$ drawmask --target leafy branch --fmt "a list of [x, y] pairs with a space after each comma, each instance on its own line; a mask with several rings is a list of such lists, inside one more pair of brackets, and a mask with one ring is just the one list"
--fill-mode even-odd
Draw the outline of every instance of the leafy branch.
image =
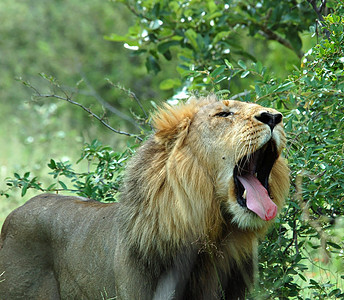
[[89, 198], [100, 201], [116, 201], [117, 194], [122, 181], [122, 174], [127, 160], [134, 152], [134, 146], [122, 153], [114, 152], [109, 146], [103, 146], [99, 141], [95, 140], [90, 144], [86, 143], [79, 159], [76, 163], [83, 161], [87, 161], [87, 170], [82, 172], [75, 172], [70, 161], [63, 162], [52, 159], [47, 165], [52, 171], [48, 174], [52, 176], [55, 182], [46, 187], [37, 177], [31, 178], [30, 172], [26, 172], [22, 177], [19, 173], [14, 173], [14, 177], [6, 180], [7, 187], [9, 187], [7, 191], [0, 191], [0, 194], [8, 197], [8, 191], [20, 188], [22, 197], [26, 194], [28, 189], [32, 189], [47, 192], [59, 192], [63, 191], [76, 193], [80, 196]]

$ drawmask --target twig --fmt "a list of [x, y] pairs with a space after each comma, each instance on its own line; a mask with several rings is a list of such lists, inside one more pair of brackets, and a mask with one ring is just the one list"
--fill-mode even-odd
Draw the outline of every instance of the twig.
[[143, 141], [143, 139], [137, 135], [136, 134], [132, 134], [119, 130], [113, 128], [100, 117], [94, 113], [88, 108], [81, 104], [77, 102], [72, 100], [68, 94], [64, 91], [63, 92], [65, 96], [65, 97], [55, 94], [43, 94], [28, 82], [21, 81], [24, 83], [22, 84], [24, 84], [30, 88], [36, 93], [35, 97], [48, 98], [54, 98], [59, 100], [68, 102], [69, 103], [77, 106], [81, 108], [99, 121], [99, 122], [112, 131], [118, 134], [124, 135], [137, 138], [139, 141]]
[[110, 85], [123, 91], [128, 94], [131, 98], [135, 100], [138, 104], [143, 113], [144, 113], [146, 120], [148, 120], [148, 115], [144, 108], [143, 107], [140, 100], [139, 99], [134, 92], [131, 91], [123, 87], [118, 84], [114, 84], [110, 79], [106, 78], [106, 79]]
[[[319, 8], [317, 7], [316, 2], [315, 0], [307, 0], [307, 2], [311, 5], [313, 9], [316, 13], [319, 19], [319, 24], [320, 24], [322, 28], [323, 26], [322, 22], [324, 22], [324, 18], [321, 12], [325, 7], [326, 9], [326, 1], [322, 1], [322, 2]], [[330, 40], [330, 32], [326, 29], [325, 28], [324, 32], [328, 40], [329, 38]]]
[[231, 96], [230, 97], [231, 100], [234, 100], [243, 96], [245, 96], [251, 93], [251, 91], [245, 91], [240, 93], [239, 93], [235, 95]]
[[134, 7], [132, 7], [129, 3], [125, 3], [125, 4], [127, 7], [135, 16], [140, 18], [141, 19], [145, 19], [149, 21], [153, 21], [155, 20], [148, 17], [147, 16], [137, 12]]
[[37, 94], [36, 96], [44, 98], [55, 98], [64, 101], [68, 102], [81, 108], [85, 111], [89, 113], [91, 116], [95, 118], [100, 122], [106, 127], [112, 131], [116, 133], [132, 137], [134, 137], [142, 141], [143, 139], [138, 136], [134, 134], [132, 134], [119, 130], [115, 129], [112, 127], [101, 118], [86, 107], [79, 103], [72, 100], [72, 99], [64, 97], [54, 94]]
[[134, 99], [139, 106], [143, 113], [145, 117], [144, 119], [147, 124], [149, 124], [150, 129], [153, 130], [153, 126], [152, 125], [149, 121], [149, 117], [140, 100], [136, 95], [135, 93], [130, 90], [129, 90], [118, 84], [113, 83], [110, 79], [106, 78], [107, 82], [112, 86], [115, 88], [120, 90], [126, 93], [130, 98]]
[[297, 237], [296, 222], [297, 221], [293, 220], [293, 237], [292, 239], [285, 248], [283, 252], [283, 255], [286, 255], [289, 248], [294, 244], [295, 248], [297, 254], [299, 254], [299, 249]]
[[119, 117], [129, 122], [136, 127], [136, 128], [141, 129], [139, 125], [131, 118], [124, 114], [119, 110], [110, 104], [102, 98], [99, 94], [93, 87], [88, 80], [85, 73], [84, 72], [80, 70], [80, 73], [83, 78], [83, 80], [90, 91], [92, 96], [104, 107], [112, 113], [116, 114]]
[[307, 2], [311, 5], [313, 9], [316, 13], [320, 21], [324, 21], [323, 15], [322, 15], [320, 10], [322, 9], [323, 3], [321, 5], [319, 9], [318, 8], [316, 5], [316, 1], [312, 0], [307, 0]]

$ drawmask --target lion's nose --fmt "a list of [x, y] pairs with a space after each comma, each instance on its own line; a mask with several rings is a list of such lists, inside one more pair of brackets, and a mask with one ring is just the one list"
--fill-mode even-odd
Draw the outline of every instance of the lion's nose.
[[272, 132], [274, 128], [274, 127], [282, 121], [282, 114], [278, 113], [276, 114], [272, 114], [268, 112], [264, 112], [259, 115], [256, 115], [255, 118], [263, 123], [268, 125], [270, 128]]

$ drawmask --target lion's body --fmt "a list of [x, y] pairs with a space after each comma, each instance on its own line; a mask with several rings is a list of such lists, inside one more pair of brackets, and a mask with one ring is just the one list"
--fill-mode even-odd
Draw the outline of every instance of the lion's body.
[[[263, 108], [257, 105], [229, 101], [217, 102], [213, 99], [205, 99], [200, 102], [194, 102], [178, 107], [161, 110], [154, 119], [156, 132], [137, 152], [129, 164], [120, 203], [106, 204], [80, 198], [45, 194], [34, 198], [13, 212], [6, 220], [2, 230], [0, 247], [0, 299], [155, 299], [244, 299], [247, 288], [252, 286], [256, 259], [255, 249], [258, 239], [264, 234], [276, 212], [271, 217], [269, 211], [275, 204], [280, 211], [288, 189], [288, 168], [280, 156], [285, 140], [282, 126], [277, 122], [271, 132], [266, 120], [259, 117]], [[264, 196], [262, 201], [266, 215], [261, 216], [263, 210], [256, 208], [251, 196], [247, 195], [248, 208], [237, 199], [237, 176], [248, 191], [256, 192], [266, 189], [254, 178], [250, 188], [244, 180], [251, 177], [244, 171], [233, 171], [241, 158], [260, 149], [265, 143], [273, 145], [270, 155], [274, 156], [272, 171], [261, 171], [269, 175], [267, 189], [271, 198]], [[231, 108], [237, 116], [238, 122], [228, 119], [224, 120], [218, 110]], [[270, 161], [265, 154], [259, 154], [266, 163]], [[260, 168], [265, 168], [262, 162]]]
[[[113, 295], [114, 291], [113, 284], [109, 284], [114, 276], [113, 261], [116, 239], [116, 220], [113, 209], [107, 209], [117, 204], [107, 205], [91, 201], [84, 201], [80, 198], [46, 194], [33, 198], [20, 208], [16, 210], [6, 219], [3, 229], [5, 233], [1, 255], [0, 267], [5, 271], [4, 280], [0, 285], [0, 300], [15, 299], [61, 299], [98, 299], [104, 291], [101, 287], [95, 288], [93, 293], [88, 293], [84, 286], [101, 286], [112, 288], [108, 292]], [[82, 213], [71, 216], [66, 211], [71, 211], [82, 208]], [[104, 239], [104, 235], [95, 233], [104, 231], [113, 239]], [[107, 221], [110, 216], [113, 221], [111, 225]]]

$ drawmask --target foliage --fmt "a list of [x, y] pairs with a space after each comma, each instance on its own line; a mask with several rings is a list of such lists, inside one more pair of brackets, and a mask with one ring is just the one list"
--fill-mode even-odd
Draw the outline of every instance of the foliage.
[[[119, 33], [123, 33], [130, 24], [129, 13], [125, 7], [111, 1], [93, 0], [70, 0], [52, 1], [38, 0], [20, 1], [2, 0], [0, 4], [0, 19], [3, 20], [0, 30], [1, 39], [0, 43], [1, 67], [0, 82], [1, 110], [8, 110], [11, 120], [16, 117], [20, 120], [28, 120], [27, 124], [19, 124], [24, 135], [31, 135], [35, 128], [35, 122], [37, 115], [32, 107], [28, 108], [24, 103], [30, 99], [31, 92], [16, 82], [14, 78], [21, 77], [30, 82], [45, 94], [52, 87], [36, 75], [43, 72], [58, 79], [62, 79], [64, 89], [70, 93], [77, 94], [80, 102], [91, 108], [98, 114], [102, 113], [102, 101], [114, 106], [117, 110], [109, 110], [107, 115], [116, 125], [126, 129], [133, 129], [135, 121], [130, 118], [129, 110], [137, 111], [136, 107], [119, 89], [115, 89], [106, 81], [105, 77], [116, 83], [129, 87], [143, 99], [158, 98], [162, 95], [167, 98], [168, 93], [157, 92], [160, 79], [156, 77], [154, 81], [146, 73], [140, 57], [130, 55], [130, 51], [126, 49], [122, 45], [109, 42], [103, 39], [103, 35], [114, 30]], [[94, 130], [94, 126], [90, 126], [87, 114], [76, 111], [71, 118], [66, 118], [65, 122], [73, 128], [84, 133]], [[63, 119], [66, 106], [59, 104], [54, 114]], [[42, 101], [34, 101], [37, 108], [43, 106]], [[149, 106], [148, 100], [143, 105]], [[100, 135], [102, 130], [97, 130]]]
[[[291, 139], [290, 147], [287, 156], [292, 171], [293, 189], [289, 203], [279, 223], [271, 233], [268, 241], [262, 244], [260, 251], [262, 259], [261, 272], [265, 279], [261, 283], [261, 293], [283, 299], [294, 297], [305, 299], [300, 295], [302, 287], [295, 281], [295, 275], [300, 277], [306, 284], [312, 299], [321, 299], [344, 298], [344, 292], [331, 281], [321, 282], [313, 279], [309, 279], [304, 275], [308, 268], [307, 260], [312, 260], [308, 252], [308, 248], [319, 249], [317, 254], [324, 262], [329, 261], [331, 256], [342, 259], [344, 242], [342, 236], [334, 236], [330, 237], [329, 233], [332, 226], [344, 214], [343, 203], [344, 195], [343, 146], [344, 140], [342, 135], [343, 129], [344, 101], [343, 92], [344, 85], [343, 68], [344, 47], [343, 40], [343, 29], [344, 19], [337, 15], [328, 15], [324, 20], [323, 24], [330, 34], [330, 39], [324, 39], [307, 53], [303, 59], [302, 68], [291, 75], [284, 81], [279, 84], [272, 84], [268, 82], [258, 80], [254, 89], [246, 97], [267, 103], [266, 96], [273, 99], [272, 104], [285, 110], [287, 114], [287, 121], [285, 125]], [[343, 271], [343, 262], [339, 268]], [[337, 280], [341, 282], [343, 276]]]
[[[339, 262], [336, 266], [338, 273], [344, 270], [343, 258], [344, 242], [339, 217], [344, 215], [344, 173], [343, 169], [344, 89], [344, 1], [291, 1], [280, 1], [266, 0], [255, 2], [246, 0], [226, 1], [184, 1], [144, 0], [140, 1], [120, 0], [136, 15], [135, 24], [130, 27], [126, 35], [110, 34], [105, 38], [112, 41], [123, 42], [137, 54], [145, 57], [147, 70], [156, 73], [164, 70], [163, 59], [177, 61], [179, 76], [167, 78], [159, 85], [163, 89], [174, 89], [176, 98], [184, 93], [209, 91], [245, 101], [251, 101], [279, 109], [285, 116], [285, 127], [289, 137], [289, 144], [285, 154], [291, 169], [292, 187], [287, 205], [266, 240], [262, 242], [259, 251], [261, 259], [259, 284], [250, 299], [344, 299], [343, 276], [332, 274], [330, 268], [325, 266], [329, 279], [323, 280], [310, 275], [311, 267], [322, 268], [317, 259], [329, 264], [330, 260]], [[80, 173], [74, 172], [71, 163], [50, 161], [49, 166], [55, 181], [53, 186], [44, 189], [36, 177], [31, 178], [28, 172], [21, 177], [17, 174], [8, 182], [13, 186], [21, 186], [23, 195], [28, 188], [48, 190], [75, 190], [80, 195], [100, 200], [115, 200], [125, 160], [133, 150], [129, 149], [124, 153], [116, 153], [95, 141], [85, 147], [80, 161], [87, 161], [91, 169]], [[278, 76], [265, 66], [263, 53], [249, 50], [250, 43], [245, 35], [259, 44], [271, 40], [296, 53], [298, 65], [286, 76]], [[307, 30], [320, 41], [303, 56], [302, 35]], [[240, 94], [236, 86], [244, 87]]]
[[[26, 195], [27, 190], [31, 188], [46, 192], [74, 192], [80, 196], [100, 201], [116, 201], [116, 196], [119, 191], [122, 179], [122, 172], [124, 168], [126, 160], [130, 157], [134, 150], [134, 146], [121, 153], [114, 152], [109, 146], [103, 146], [98, 140], [94, 140], [91, 144], [86, 144], [81, 155], [80, 159], [76, 162], [77, 164], [83, 161], [87, 162], [87, 170], [83, 172], [79, 173], [73, 170], [72, 164], [68, 161], [56, 161], [52, 158], [47, 166], [52, 170], [49, 174], [53, 177], [55, 182], [46, 187], [40, 182], [37, 177], [30, 178], [30, 172], [26, 172], [22, 177], [17, 173], [14, 174], [14, 178], [7, 180], [7, 185], [12, 188], [21, 188], [22, 196]], [[6, 194], [6, 192], [1, 193]]]
[[[134, 25], [130, 27], [126, 35], [112, 34], [107, 37], [108, 40], [125, 42], [140, 54], [145, 56], [147, 70], [156, 73], [160, 72], [162, 57], [170, 61], [173, 56], [177, 56], [178, 65], [177, 69], [182, 78], [167, 78], [159, 85], [163, 89], [168, 89], [180, 87], [186, 82], [190, 89], [199, 89], [221, 83], [221, 88], [228, 89], [229, 81], [234, 75], [230, 73], [226, 76], [220, 76], [218, 68], [225, 59], [237, 66], [238, 58], [247, 62], [256, 62], [256, 57], [247, 48], [247, 35], [255, 38], [255, 44], [261, 40], [274, 41], [284, 46], [283, 52], [289, 49], [296, 54], [299, 58], [303, 56], [301, 34], [312, 25], [314, 26], [317, 14], [309, 3], [311, 1], [298, 1], [290, 0], [286, 1], [266, 0], [257, 2], [244, 0], [226, 1], [215, 1], [211, 0], [203, 1], [191, 0], [177, 1], [165, 1], [147, 0], [141, 1], [121, 0], [137, 17]], [[324, 5], [319, 6], [318, 13], [329, 9], [330, 4], [336, 1], [328, 1], [327, 9]], [[201, 75], [205, 72], [211, 76], [205, 81]]]

